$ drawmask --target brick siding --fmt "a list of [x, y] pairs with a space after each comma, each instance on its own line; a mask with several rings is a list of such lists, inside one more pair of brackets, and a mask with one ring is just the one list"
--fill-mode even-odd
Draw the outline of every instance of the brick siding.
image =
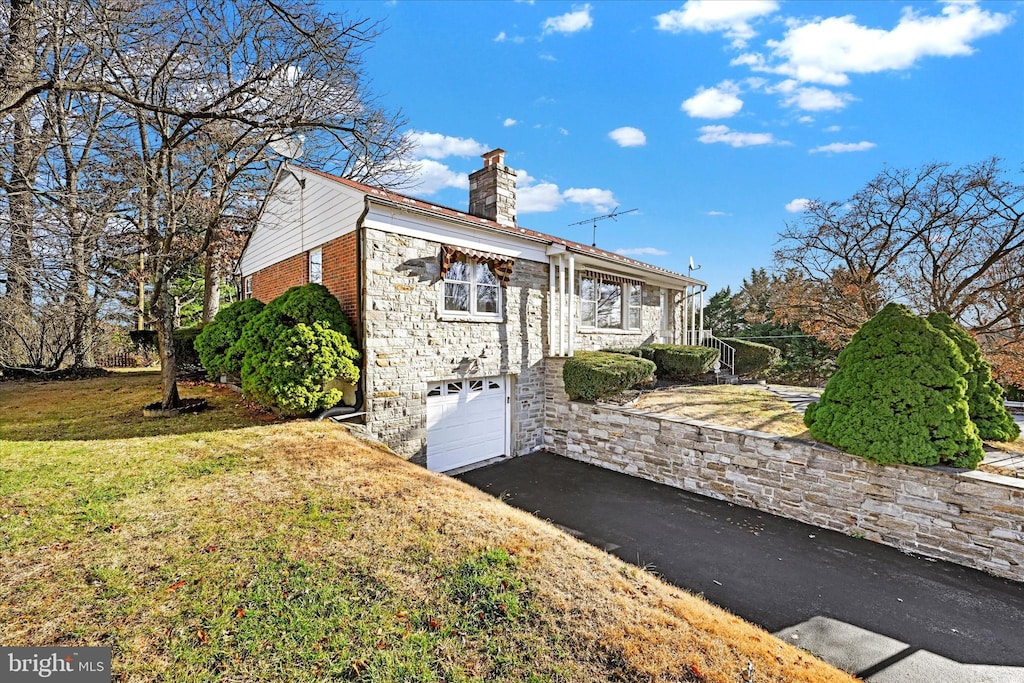
[[[357, 230], [323, 244], [323, 284], [338, 300], [342, 309], [358, 332], [360, 328], [359, 322], [359, 290], [357, 262]], [[252, 296], [264, 302], [269, 302], [291, 287], [308, 283], [308, 252], [303, 252], [252, 274]]]

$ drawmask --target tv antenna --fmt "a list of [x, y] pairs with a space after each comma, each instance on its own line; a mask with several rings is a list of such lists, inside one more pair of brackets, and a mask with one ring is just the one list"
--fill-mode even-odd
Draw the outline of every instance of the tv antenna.
[[597, 222], [608, 219], [614, 219], [618, 216], [632, 213], [638, 211], [636, 208], [619, 212], [617, 206], [611, 213], [604, 215], [590, 218], [570, 224], [569, 227], [586, 224], [592, 224], [593, 228], [593, 241], [592, 246], [596, 248], [596, 234]]

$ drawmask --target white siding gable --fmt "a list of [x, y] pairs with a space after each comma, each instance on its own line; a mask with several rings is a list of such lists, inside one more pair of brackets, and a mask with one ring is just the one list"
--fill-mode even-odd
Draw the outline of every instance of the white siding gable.
[[297, 179], [291, 173], [285, 172], [266, 205], [239, 263], [239, 271], [243, 274], [250, 274], [293, 256], [300, 254], [354, 230], [364, 207], [364, 194], [358, 190], [293, 167], [294, 174], [305, 180], [305, 188], [301, 188]]

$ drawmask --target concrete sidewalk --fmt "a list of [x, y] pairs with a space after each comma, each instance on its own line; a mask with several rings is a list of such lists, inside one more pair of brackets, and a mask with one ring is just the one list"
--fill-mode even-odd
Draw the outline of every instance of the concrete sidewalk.
[[953, 681], [1024, 681], [1024, 649], [1024, 585], [949, 563], [909, 556], [891, 548], [541, 452], [461, 474], [458, 478], [563, 527], [567, 531], [624, 559], [662, 575], [668, 581], [698, 594], [847, 670], [873, 681], [919, 681], [926, 683]]

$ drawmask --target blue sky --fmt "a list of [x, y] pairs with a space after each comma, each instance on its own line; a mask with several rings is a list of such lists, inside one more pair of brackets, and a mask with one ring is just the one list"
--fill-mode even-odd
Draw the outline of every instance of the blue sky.
[[324, 3], [327, 9], [382, 20], [384, 31], [366, 57], [366, 72], [385, 106], [402, 110], [418, 143], [419, 186], [407, 193], [465, 211], [469, 173], [481, 166], [480, 153], [498, 146], [508, 151], [506, 163], [519, 171], [519, 222], [522, 226], [590, 244], [592, 227], [571, 224], [615, 209], [639, 211], [597, 224], [597, 245], [685, 274], [691, 255], [712, 292], [728, 284], [735, 290], [752, 267], [769, 266], [777, 236], [787, 221], [798, 220], [803, 199], [845, 200], [886, 166], [913, 167], [936, 160], [960, 165], [998, 156], [1018, 172], [1024, 161], [1024, 2], [600, 2], [398, 2]]

